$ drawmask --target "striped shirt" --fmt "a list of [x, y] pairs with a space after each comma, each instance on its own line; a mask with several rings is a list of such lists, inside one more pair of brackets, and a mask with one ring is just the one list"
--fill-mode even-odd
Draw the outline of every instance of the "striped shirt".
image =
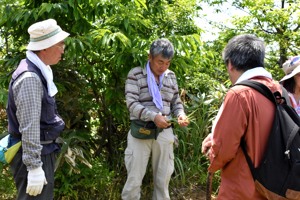
[[130, 113], [130, 120], [135, 120], [137, 119], [145, 121], [154, 121], [155, 116], [160, 112], [163, 114], [161, 115], [169, 116], [174, 115], [176, 118], [180, 115], [185, 115], [183, 105], [180, 99], [176, 77], [174, 72], [170, 70], [166, 70], [160, 91], [163, 103], [163, 109], [161, 112], [154, 104], [148, 90], [147, 77], [147, 72], [145, 68], [135, 67], [129, 71], [126, 82], [125, 87], [125, 94], [127, 107]]
[[17, 109], [16, 115], [19, 123], [19, 129], [22, 134], [22, 143], [23, 155], [22, 159], [28, 170], [36, 168], [42, 166], [41, 158], [41, 154], [42, 146], [40, 143], [40, 128], [41, 106], [43, 94], [43, 88], [42, 83], [38, 75], [32, 72], [25, 72], [15, 81], [12, 87], [14, 99]]

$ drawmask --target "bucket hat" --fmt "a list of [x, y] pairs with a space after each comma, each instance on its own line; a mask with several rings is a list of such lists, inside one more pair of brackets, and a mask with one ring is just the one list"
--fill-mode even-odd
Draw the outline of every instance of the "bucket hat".
[[300, 56], [296, 56], [294, 57], [293, 57], [288, 60], [283, 64], [282, 68], [286, 75], [279, 81], [282, 82], [293, 77], [297, 74], [300, 73]]
[[70, 34], [62, 30], [60, 26], [58, 26], [56, 20], [52, 19], [48, 19], [48, 20], [41, 21], [33, 24], [28, 28], [28, 32], [30, 36], [30, 41], [27, 47], [28, 50], [36, 51], [45, 49], [50, 47], [62, 41], [70, 35]]

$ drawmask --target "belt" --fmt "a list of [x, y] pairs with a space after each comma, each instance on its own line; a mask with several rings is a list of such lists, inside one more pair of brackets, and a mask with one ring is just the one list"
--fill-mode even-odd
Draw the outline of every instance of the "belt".
[[171, 125], [167, 127], [164, 129], [173, 128], [173, 125]]
[[[21, 134], [13, 133], [9, 133], [11, 136], [17, 139], [20, 139], [21, 141]], [[45, 141], [40, 141], [40, 144], [45, 145], [46, 144], [50, 144], [55, 142], [55, 140], [49, 140]]]
[[40, 141], [40, 144], [44, 145], [42, 144], [46, 145], [44, 144], [50, 144], [56, 142], [53, 140], [49, 140], [47, 141]]

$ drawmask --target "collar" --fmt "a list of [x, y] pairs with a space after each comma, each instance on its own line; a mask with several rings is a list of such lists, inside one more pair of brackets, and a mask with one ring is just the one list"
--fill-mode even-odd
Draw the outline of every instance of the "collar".
[[261, 67], [255, 67], [257, 68], [250, 69], [246, 71], [240, 76], [236, 82], [237, 83], [241, 82], [241, 81], [250, 79], [254, 77], [261, 76], [266, 77], [272, 79], [272, 77], [271, 73], [268, 72], [265, 68]]

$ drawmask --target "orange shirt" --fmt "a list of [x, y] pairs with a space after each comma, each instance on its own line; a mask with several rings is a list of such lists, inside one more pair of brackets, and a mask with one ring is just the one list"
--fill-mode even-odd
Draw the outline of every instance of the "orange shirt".
[[[209, 172], [214, 172], [221, 169], [221, 182], [218, 197], [219, 200], [265, 200], [255, 189], [253, 178], [242, 150], [240, 146], [240, 142], [243, 136], [245, 139], [248, 153], [255, 167], [260, 163], [264, 152], [271, 127], [274, 117], [275, 108], [272, 102], [271, 102], [257, 91], [246, 86], [235, 86], [227, 92], [223, 105], [223, 110], [217, 122], [216, 122], [213, 134], [213, 144], [209, 156], [211, 163], [209, 167]], [[281, 92], [281, 88], [279, 84], [265, 77], [256, 77], [252, 79], [260, 82], [266, 85], [274, 92], [277, 90]]]

